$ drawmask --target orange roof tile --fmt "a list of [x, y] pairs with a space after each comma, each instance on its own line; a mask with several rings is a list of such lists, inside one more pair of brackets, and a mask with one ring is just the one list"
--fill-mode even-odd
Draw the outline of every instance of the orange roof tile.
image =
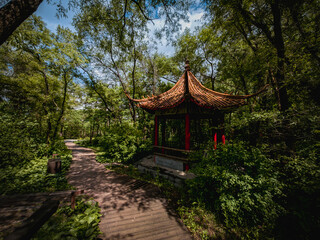
[[169, 90], [157, 96], [150, 97], [142, 99], [132, 99], [127, 93], [126, 95], [130, 100], [138, 103], [138, 106], [149, 111], [163, 110], [176, 107], [187, 99], [189, 99], [196, 104], [201, 107], [215, 109], [225, 109], [237, 107], [241, 106], [246, 104], [246, 99], [254, 96], [265, 90], [266, 86], [261, 90], [255, 94], [249, 95], [234, 95], [226, 94], [214, 91], [203, 86], [195, 76], [189, 71], [190, 69], [188, 63], [186, 65], [186, 70], [180, 78], [178, 82]]

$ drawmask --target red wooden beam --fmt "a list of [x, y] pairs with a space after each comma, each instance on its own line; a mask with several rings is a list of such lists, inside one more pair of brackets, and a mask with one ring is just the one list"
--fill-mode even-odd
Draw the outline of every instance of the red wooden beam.
[[159, 127], [158, 122], [158, 118], [159, 117], [155, 116], [154, 125], [155, 123], [155, 130], [154, 141], [154, 145], [157, 146], [158, 144], [158, 125]]
[[188, 112], [185, 116], [185, 150], [190, 150], [190, 117]]

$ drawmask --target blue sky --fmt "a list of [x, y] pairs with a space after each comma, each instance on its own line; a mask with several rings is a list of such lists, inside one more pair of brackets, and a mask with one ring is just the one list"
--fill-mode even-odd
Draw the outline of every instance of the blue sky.
[[57, 12], [57, 8], [55, 5], [49, 4], [48, 5], [47, 1], [43, 1], [40, 5], [35, 13], [36, 15], [41, 16], [43, 20], [47, 25], [47, 26], [51, 31], [55, 32], [56, 29], [58, 25], [60, 25], [64, 27], [67, 27], [74, 31], [76, 31], [75, 30], [71, 23], [72, 23], [72, 18], [74, 14], [74, 12], [69, 10], [68, 14], [68, 18], [57, 18], [56, 14]]
[[[48, 28], [54, 33], [58, 25], [65, 27], [67, 27], [73, 31], [76, 31], [72, 25], [72, 19], [74, 15], [73, 11], [67, 12], [68, 18], [57, 18], [56, 14], [57, 12], [57, 8], [55, 5], [49, 4], [45, 1], [43, 1], [38, 8], [35, 14], [42, 17], [43, 21], [46, 23]], [[198, 26], [201, 25], [201, 20], [204, 13], [203, 9], [199, 8], [193, 10], [189, 13], [188, 13], [190, 22], [186, 22], [182, 21], [180, 22], [182, 27], [181, 31], [176, 34], [178, 34], [183, 32], [187, 27], [193, 30]], [[173, 54], [174, 50], [173, 46], [167, 45], [167, 40], [163, 37], [162, 41], [157, 41], [158, 52], [169, 56]], [[157, 19], [153, 21], [155, 24], [150, 23], [148, 26], [151, 30], [151, 36], [148, 37], [153, 38], [153, 32], [155, 28], [164, 25], [164, 19]], [[61, 1], [63, 2], [67, 4], [67, 1]], [[67, 7], [67, 5], [64, 6]]]

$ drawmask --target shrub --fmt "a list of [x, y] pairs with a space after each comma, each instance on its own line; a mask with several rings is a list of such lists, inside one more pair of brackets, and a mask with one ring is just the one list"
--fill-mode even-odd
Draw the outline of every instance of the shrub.
[[7, 166], [14, 166], [19, 164], [23, 164], [36, 156], [37, 149], [40, 144], [38, 140], [31, 135], [32, 129], [37, 126], [35, 123], [22, 121], [17, 119], [9, 114], [3, 113], [1, 110], [1, 103], [0, 105], [0, 164], [0, 168], [4, 168]]
[[320, 173], [318, 158], [317, 160], [312, 153], [307, 159], [299, 156], [289, 157], [282, 156], [280, 160], [278, 168], [279, 168], [281, 173], [280, 178], [284, 185], [283, 191], [286, 197], [281, 199], [281, 203], [285, 209], [285, 213], [278, 219], [275, 233], [282, 239], [317, 239], [320, 233]]
[[277, 178], [277, 174], [273, 170], [274, 161], [267, 158], [256, 148], [247, 148], [241, 143], [218, 146], [217, 150], [211, 150], [204, 156], [199, 152], [193, 155], [192, 158], [201, 159], [194, 170], [197, 175], [195, 179], [187, 182], [187, 193], [190, 200], [204, 203], [207, 208], [214, 212], [227, 228], [235, 228], [242, 232], [241, 236], [256, 238], [263, 230], [268, 229], [283, 210], [280, 205], [274, 200], [282, 195], [281, 185]]
[[[148, 140], [144, 140], [143, 137], [144, 136], [142, 131], [129, 124], [123, 124], [110, 127], [106, 134], [103, 136], [95, 138], [92, 142], [92, 146], [99, 146], [104, 153], [103, 158], [97, 159], [102, 162], [116, 162], [131, 163], [140, 158], [144, 157], [144, 155], [150, 153], [151, 149], [151, 142]], [[90, 145], [88, 140], [81, 143], [83, 145]]]
[[38, 192], [45, 192], [47, 191], [52, 192], [54, 191], [70, 189], [70, 187], [66, 180], [65, 175], [68, 170], [72, 160], [72, 156], [69, 150], [66, 150], [65, 145], [60, 145], [61, 148], [54, 151], [57, 153], [64, 153], [64, 155], [60, 155], [61, 161], [62, 167], [61, 165], [62, 170], [60, 173], [54, 174], [47, 174], [47, 163], [48, 159], [47, 157], [35, 158], [29, 161], [22, 165], [12, 166], [10, 165], [5, 168], [1, 169], [0, 174], [0, 195], [5, 194], [23, 193]]
[[56, 213], [42, 226], [36, 234], [33, 239], [48, 239], [52, 240], [57, 239], [57, 240], [62, 239], [89, 239], [96, 239], [96, 238], [100, 232], [98, 224], [99, 224], [101, 214], [99, 213], [100, 209], [97, 203], [93, 201], [87, 201], [83, 199], [78, 199], [76, 202], [76, 206], [74, 210], [67, 206], [62, 207], [58, 209]]

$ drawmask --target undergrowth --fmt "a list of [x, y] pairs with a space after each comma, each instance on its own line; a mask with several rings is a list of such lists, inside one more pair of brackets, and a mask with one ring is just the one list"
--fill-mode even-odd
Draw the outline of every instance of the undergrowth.
[[60, 207], [57, 211], [39, 230], [32, 239], [35, 240], [56, 240], [65, 239], [74, 240], [81, 239], [85, 240], [96, 239], [100, 232], [98, 224], [101, 216], [100, 209], [95, 201], [91, 200], [87, 200], [84, 198], [80, 198], [76, 200], [75, 209], [74, 210], [69, 206], [64, 206]]
[[146, 139], [144, 140], [142, 131], [129, 124], [123, 124], [118, 126], [118, 125], [110, 127], [105, 135], [96, 137], [91, 140], [87, 138], [82, 140], [78, 142], [78, 144], [85, 147], [89, 147], [97, 151], [97, 161], [102, 163], [119, 162], [124, 163], [131, 164], [147, 155], [151, 153], [152, 148], [151, 139]]
[[47, 167], [48, 157], [38, 157], [30, 160], [22, 165], [18, 165], [14, 166], [10, 165], [5, 168], [2, 168], [0, 172], [0, 195], [14, 194], [19, 193], [48, 192], [51, 192], [71, 189], [71, 186], [67, 182], [65, 176], [70, 166], [72, 159], [71, 151], [67, 149], [64, 145], [61, 145], [59, 150], [53, 153], [59, 153], [59, 157], [61, 160], [61, 172], [56, 174], [47, 174]]

